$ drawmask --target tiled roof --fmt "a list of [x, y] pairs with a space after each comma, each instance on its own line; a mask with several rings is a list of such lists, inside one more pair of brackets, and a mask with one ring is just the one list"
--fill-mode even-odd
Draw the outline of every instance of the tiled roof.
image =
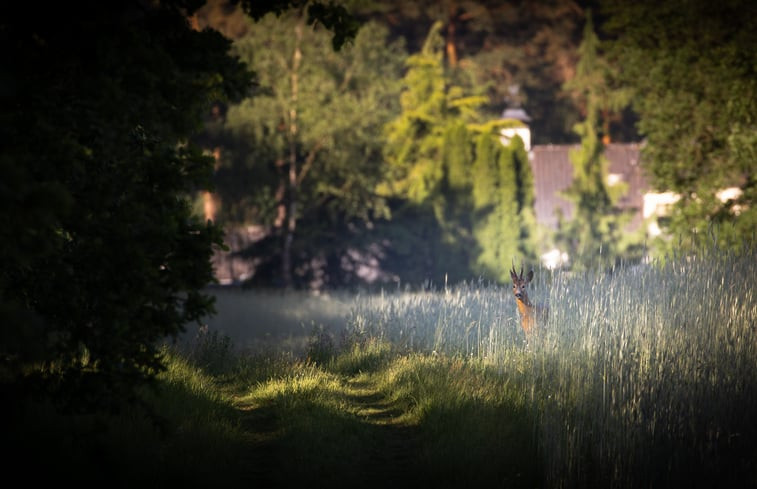
[[[561, 209], [565, 218], [569, 219], [572, 215], [573, 204], [561, 197], [560, 193], [570, 185], [573, 177], [573, 167], [569, 158], [570, 149], [578, 149], [579, 145], [537, 145], [532, 148], [530, 156], [534, 178], [535, 194], [535, 210], [537, 219], [540, 223], [553, 229], [557, 228], [557, 208]], [[643, 196], [648, 187], [640, 165], [640, 143], [611, 143], [605, 147], [605, 155], [610, 163], [609, 170], [610, 178], [617, 176], [628, 185], [628, 191], [618, 202], [619, 207], [626, 209], [633, 208], [636, 212], [629, 227], [636, 229], [642, 222]]]

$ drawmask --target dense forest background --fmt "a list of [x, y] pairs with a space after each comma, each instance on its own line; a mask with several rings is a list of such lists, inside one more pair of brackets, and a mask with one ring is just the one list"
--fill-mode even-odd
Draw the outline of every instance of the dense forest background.
[[[241, 4], [219, 0], [209, 2], [192, 18], [197, 28], [215, 28], [233, 41], [232, 53], [255, 73], [255, 85], [239, 104], [216, 104], [198, 142], [216, 157], [215, 193], [205, 194], [196, 206], [229, 231], [253, 226], [263, 238], [233, 250], [255, 270], [246, 285], [316, 288], [395, 283], [443, 283], [480, 278], [503, 282], [512, 261], [538, 262], [538, 256], [554, 245], [570, 253], [572, 268], [605, 267], [670, 252], [672, 246], [695, 247], [714, 232], [723, 246], [736, 246], [752, 238], [755, 140], [753, 113], [755, 104], [753, 15], [749, 2], [727, 2], [713, 6], [703, 2], [585, 2], [568, 0], [493, 2], [483, 1], [341, 2], [359, 27], [354, 38], [334, 51], [331, 31], [308, 21], [306, 3], [282, 2], [288, 7], [251, 20]], [[506, 147], [498, 142], [498, 130], [515, 122], [500, 119], [505, 107], [522, 107], [529, 115], [534, 144], [580, 143], [573, 157], [575, 180], [564, 196], [576, 205], [577, 213], [555, 232], [537, 225], [533, 210], [534, 192], [527, 155], [518, 142]], [[666, 225], [665, 238], [653, 242], [642, 233], [627, 233], [628, 217], [615, 206], [624, 189], [608, 187], [603, 147], [610, 142], [644, 142], [643, 164], [653, 189], [682, 194]], [[719, 202], [715, 191], [735, 186], [742, 190], [732, 201]]]

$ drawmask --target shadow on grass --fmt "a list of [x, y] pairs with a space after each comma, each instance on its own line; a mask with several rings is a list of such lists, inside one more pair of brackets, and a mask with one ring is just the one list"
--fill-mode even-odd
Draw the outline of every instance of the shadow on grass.
[[433, 405], [428, 408], [421, 423], [421, 432], [423, 439], [423, 466], [425, 470], [425, 478], [431, 487], [496, 487], [525, 488], [540, 487], [542, 480], [531, 415], [521, 408], [503, 405], [498, 405], [476, 400], [466, 400], [450, 405]]
[[291, 422], [280, 441], [279, 450], [279, 468], [275, 480], [277, 487], [363, 487], [376, 488], [417, 486], [420, 481], [416, 470], [417, 460], [419, 456], [417, 430], [412, 427], [387, 424], [376, 424], [344, 411], [316, 404], [305, 407], [306, 414]]
[[522, 413], [522, 419], [502, 418], [503, 410], [499, 407], [470, 402], [451, 408], [431, 407], [419, 426], [397, 421], [402, 412], [394, 404], [374, 395], [358, 395], [348, 400], [360, 409], [359, 414], [314, 403], [301, 406], [295, 419], [290, 419], [287, 427], [275, 444], [275, 457], [266, 461], [273, 470], [263, 480], [276, 487], [444, 487], [539, 487], [541, 480], [530, 424]]
[[2, 424], [3, 471], [5, 480], [31, 487], [59, 486], [132, 488], [185, 487], [249, 487], [250, 473], [247, 453], [250, 442], [239, 429], [239, 414], [229, 402], [193, 391], [190, 386], [160, 381], [157, 394], [146, 396], [159, 421], [137, 405], [126, 406], [119, 414], [60, 414], [49, 401], [22, 398], [2, 401], [13, 403], [13, 407], [4, 409]]
[[[281, 390], [265, 407], [275, 411], [281, 427], [280, 436], [273, 444], [275, 456], [267, 460], [272, 469], [267, 480], [277, 487], [537, 487], [542, 482], [536, 448], [532, 416], [523, 409], [503, 402], [462, 397], [455, 399], [448, 395], [398, 394], [401, 384], [379, 387], [384, 372], [335, 377], [320, 370], [312, 370], [304, 377], [325, 375], [329, 380], [321, 380], [317, 388]], [[425, 366], [435, 371], [426, 378], [440, 377], [447, 365], [441, 362]]]

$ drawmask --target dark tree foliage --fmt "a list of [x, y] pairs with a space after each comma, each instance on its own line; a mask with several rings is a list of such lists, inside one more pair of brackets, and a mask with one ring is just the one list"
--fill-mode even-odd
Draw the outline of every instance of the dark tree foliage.
[[[576, 140], [570, 128], [579, 118], [579, 110], [562, 89], [563, 83], [571, 78], [574, 71], [584, 2], [569, 0], [419, 0], [410, 2], [403, 0], [364, 0], [355, 4], [354, 11], [366, 18], [382, 20], [392, 29], [393, 33], [406, 39], [410, 53], [420, 50], [430, 26], [437, 21], [442, 23], [445, 62], [456, 84], [485, 91], [489, 101], [482, 107], [493, 117], [499, 116], [508, 104], [517, 103], [523, 106], [532, 118], [533, 139], [537, 143], [562, 143]], [[520, 89], [515, 99], [509, 91], [516, 84]]]
[[[642, 161], [652, 186], [660, 190], [676, 192], [681, 198], [673, 205], [669, 218], [661, 223], [674, 239], [658, 243], [663, 253], [672, 249], [694, 249], [710, 243], [712, 230], [719, 246], [739, 250], [746, 243], [754, 243], [757, 221], [757, 121], [757, 2], [741, 0], [726, 0], [715, 2], [703, 0], [676, 1], [649, 0], [630, 2], [604, 0], [601, 4], [608, 18], [605, 29], [616, 37], [609, 52], [615, 65], [619, 67], [620, 81], [631, 89], [633, 107], [639, 116], [638, 129], [645, 139]], [[720, 192], [730, 188], [728, 197]]]
[[354, 39], [360, 27], [360, 23], [348, 11], [344, 6], [335, 4], [331, 1], [327, 4], [318, 1], [302, 0], [269, 0], [265, 1], [255, 0], [234, 0], [230, 3], [239, 3], [247, 14], [254, 20], [259, 20], [268, 13], [279, 15], [291, 9], [307, 9], [308, 19], [308, 24], [312, 25], [319, 23], [332, 32], [332, 47], [338, 51], [345, 43]]
[[186, 1], [170, 2], [64, 2], [45, 5], [29, 3], [5, 10], [0, 24], [0, 41], [5, 50], [0, 88], [0, 131], [3, 148], [0, 158], [0, 248], [4, 261], [0, 274], [0, 380], [4, 390], [19, 388], [50, 394], [66, 408], [117, 407], [162, 368], [158, 347], [161, 339], [179, 334], [187, 324], [212, 312], [212, 300], [201, 291], [213, 278], [209, 259], [213, 247], [223, 244], [220, 229], [193, 216], [189, 202], [192, 193], [208, 185], [213, 161], [186, 141], [199, 127], [210, 102], [240, 95], [250, 82], [250, 73], [228, 53], [229, 43], [215, 31], [192, 31], [186, 17], [202, 3]]
[[591, 12], [588, 12], [583, 41], [579, 49], [580, 58], [576, 75], [567, 86], [583, 102], [586, 118], [575, 126], [575, 131], [581, 138], [581, 146], [570, 153], [570, 159], [574, 168], [572, 184], [562, 193], [564, 197], [575, 205], [573, 215], [569, 221], [560, 219], [556, 241], [569, 254], [572, 270], [584, 270], [596, 267], [607, 268], [624, 258], [636, 258], [640, 248], [626, 228], [631, 215], [617, 207], [617, 200], [628, 190], [625, 185], [610, 185], [608, 180], [609, 162], [604, 155], [604, 145], [600, 136], [605, 108], [623, 106], [627, 97], [623, 90], [613, 90], [608, 86], [609, 70], [602, 55], [600, 42], [594, 30]]

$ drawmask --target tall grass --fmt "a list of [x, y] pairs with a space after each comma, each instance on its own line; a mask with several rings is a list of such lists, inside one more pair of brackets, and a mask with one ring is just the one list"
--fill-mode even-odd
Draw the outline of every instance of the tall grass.
[[754, 253], [730, 254], [711, 252], [698, 257], [679, 258], [648, 266], [615, 269], [613, 273], [559, 274], [547, 277], [542, 287], [532, 292], [532, 299], [549, 301], [551, 315], [535, 340], [524, 349], [513, 298], [507, 289], [466, 285], [434, 294], [390, 294], [358, 298], [349, 319], [355, 333], [385, 339], [405, 349], [463, 355], [493, 365], [509, 382], [509, 388], [520, 389], [538, 415], [536, 429], [548, 487], [634, 487], [709, 486], [728, 483], [757, 486], [757, 423], [753, 415], [757, 410], [757, 304], [754, 293], [757, 259]]
[[[316, 478], [327, 487], [362, 485], [368, 474], [377, 487], [401, 481], [441, 487], [504, 485], [514, 487], [757, 487], [757, 302], [754, 291], [757, 257], [754, 251], [739, 254], [709, 253], [605, 273], [564, 274], [537, 270], [537, 284], [530, 294], [535, 303], [549, 303], [549, 316], [534, 338], [526, 343], [510, 288], [474, 282], [434, 292], [402, 292], [307, 300], [300, 296], [220, 295], [224, 328], [212, 326], [193, 336], [183, 355], [166, 350], [167, 369], [157, 379], [160, 390], [143, 396], [154, 411], [169, 421], [164, 432], [156, 429], [145, 412], [133, 410], [116, 417], [59, 417], [50, 406], [34, 405], [16, 412], [17, 430], [6, 433], [6, 445], [16, 449], [17, 459], [53, 467], [57, 479], [107, 483], [116, 472], [124, 485], [241, 485], [249, 482], [301, 486]], [[227, 334], [241, 333], [244, 355]]]
[[521, 340], [514, 302], [508, 300], [508, 290], [502, 287], [480, 283], [466, 283], [438, 292], [433, 291], [384, 293], [377, 295], [356, 296], [347, 321], [350, 334], [380, 338], [408, 351], [431, 353], [461, 354], [467, 357], [489, 358], [509, 350]]

